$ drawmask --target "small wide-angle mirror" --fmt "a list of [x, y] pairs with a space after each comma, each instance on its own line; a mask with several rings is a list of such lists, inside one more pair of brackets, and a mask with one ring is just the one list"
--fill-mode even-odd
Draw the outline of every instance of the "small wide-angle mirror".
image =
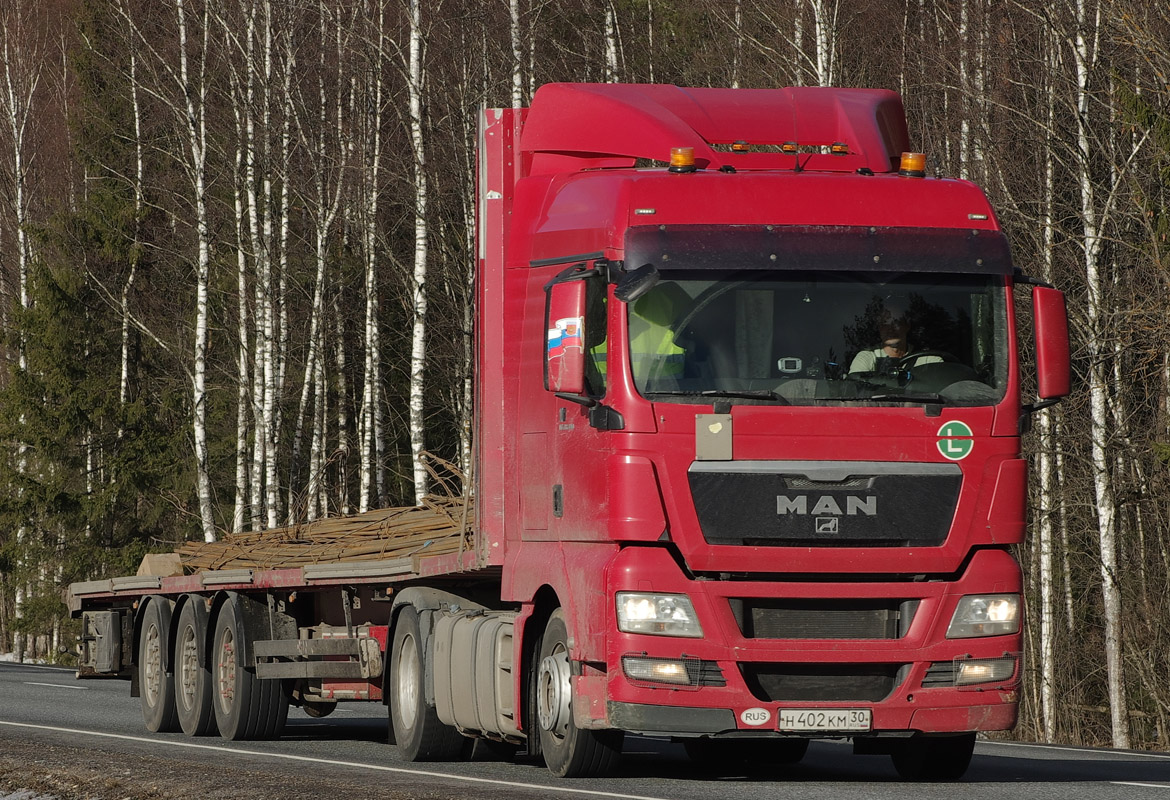
[[660, 279], [660, 274], [654, 265], [648, 263], [629, 272], [618, 281], [614, 291], [614, 297], [624, 303], [630, 303], [637, 300], [656, 285]]

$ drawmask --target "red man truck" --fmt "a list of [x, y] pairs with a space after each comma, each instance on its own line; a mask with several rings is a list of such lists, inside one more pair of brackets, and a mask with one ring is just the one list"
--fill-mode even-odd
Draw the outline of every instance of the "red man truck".
[[[926, 176], [925, 157], [910, 151], [902, 103], [894, 92], [822, 88], [758, 90], [686, 89], [672, 86], [551, 84], [539, 89], [529, 109], [487, 110], [480, 134], [474, 500], [470, 546], [442, 555], [93, 581], [71, 587], [71, 607], [83, 620], [81, 674], [129, 677], [150, 728], [248, 739], [279, 736], [291, 702], [318, 716], [342, 700], [380, 700], [388, 705], [392, 740], [411, 761], [457, 757], [467, 736], [525, 749], [561, 777], [598, 775], [613, 767], [626, 733], [674, 737], [694, 759], [799, 760], [812, 738], [851, 739], [858, 754], [888, 754], [906, 778], [954, 779], [966, 771], [977, 732], [1007, 730], [1017, 721], [1023, 581], [1011, 548], [1025, 539], [1027, 466], [1019, 444], [1031, 414], [1069, 391], [1069, 349], [1063, 293], [1022, 275], [983, 191], [968, 182]], [[1013, 286], [1030, 283], [1037, 400], [1025, 404]]]

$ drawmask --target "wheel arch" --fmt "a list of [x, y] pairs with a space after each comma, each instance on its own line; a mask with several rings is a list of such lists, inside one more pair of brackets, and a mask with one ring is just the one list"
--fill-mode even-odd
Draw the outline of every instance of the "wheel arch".
[[539, 647], [549, 619], [556, 610], [562, 607], [562, 602], [555, 589], [550, 584], [543, 584], [534, 594], [529, 613], [522, 614], [520, 630], [515, 632], [521, 667], [516, 676], [516, 690], [520, 699], [517, 710], [520, 716], [518, 726], [529, 738], [529, 752], [539, 754], [539, 739], [536, 726], [528, 724], [530, 719], [536, 719], [532, 704], [534, 667]]

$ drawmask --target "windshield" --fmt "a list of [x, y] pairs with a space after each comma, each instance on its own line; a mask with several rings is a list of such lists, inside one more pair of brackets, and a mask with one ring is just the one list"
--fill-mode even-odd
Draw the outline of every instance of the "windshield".
[[1008, 375], [1006, 292], [1002, 275], [949, 273], [779, 269], [741, 270], [691, 268], [660, 271], [659, 283], [627, 307], [632, 369], [638, 391], [651, 399], [684, 403], [712, 403], [711, 397], [730, 397], [738, 404], [834, 405], [843, 403], [873, 405], [939, 403], [958, 406], [990, 405], [1003, 399]]

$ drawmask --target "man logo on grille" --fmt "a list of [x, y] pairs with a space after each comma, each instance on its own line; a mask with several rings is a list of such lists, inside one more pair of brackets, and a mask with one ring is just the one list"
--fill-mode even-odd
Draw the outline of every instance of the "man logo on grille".
[[836, 516], [843, 515], [853, 516], [858, 515], [877, 516], [877, 495], [863, 496], [848, 495], [840, 500], [830, 495], [818, 497], [810, 509], [810, 497], [802, 495], [792, 497], [777, 495], [777, 515], [811, 515], [815, 516], [832, 515]]

